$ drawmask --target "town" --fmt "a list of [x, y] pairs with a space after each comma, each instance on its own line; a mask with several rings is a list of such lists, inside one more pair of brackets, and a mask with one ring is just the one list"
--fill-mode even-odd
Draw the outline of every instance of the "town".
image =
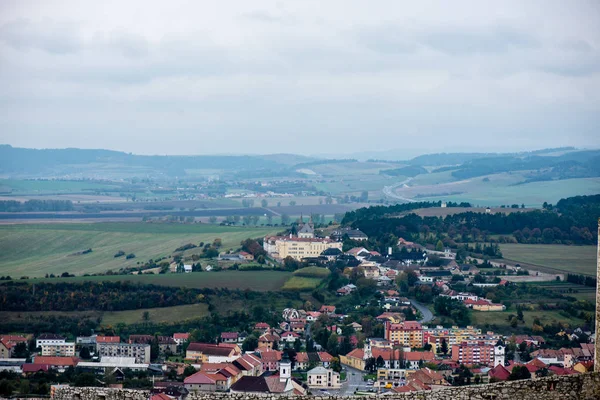
[[[462, 313], [498, 313], [506, 310], [506, 302], [494, 302], [486, 296], [486, 290], [513, 290], [532, 272], [515, 266], [496, 265], [471, 257], [457, 260], [457, 252], [439, 242], [435, 246], [418, 244], [400, 237], [385, 253], [367, 249], [369, 236], [357, 228], [316, 229], [311, 217], [307, 221], [301, 216], [289, 230], [278, 236], [267, 236], [259, 243], [248, 239], [243, 250], [218, 254], [220, 260], [254, 260], [252, 252], [282, 266], [299, 264], [297, 271], [309, 270], [312, 275], [333, 269], [335, 278], [329, 277], [329, 301], [317, 306], [306, 300], [303, 308], [286, 307], [269, 316], [269, 321], [248, 319], [247, 330], [222, 331], [208, 341], [199, 341], [196, 331], [147, 334], [132, 333], [127, 335], [93, 333], [88, 336], [70, 336], [53, 333], [31, 334], [26, 332], [0, 335], [0, 394], [9, 395], [15, 390], [44, 395], [66, 385], [140, 388], [151, 389], [152, 400], [183, 399], [191, 392], [266, 393], [279, 395], [330, 394], [334, 395], [377, 394], [431, 391], [446, 387], [585, 373], [593, 370], [595, 334], [589, 325], [560, 329], [552, 334], [504, 334], [480, 326], [452, 324], [464, 320]], [[191, 273], [193, 267], [180, 260], [171, 273]], [[519, 307], [509, 323], [516, 326], [524, 319]]]

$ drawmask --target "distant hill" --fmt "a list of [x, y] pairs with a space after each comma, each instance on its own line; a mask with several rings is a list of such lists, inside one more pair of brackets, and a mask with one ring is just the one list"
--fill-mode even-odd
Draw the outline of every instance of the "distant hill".
[[163, 174], [169, 176], [185, 176], [188, 169], [197, 170], [201, 169], [230, 171], [234, 172], [254, 170], [281, 170], [295, 164], [315, 161], [316, 159], [302, 156], [281, 154], [261, 156], [214, 156], [210, 155], [194, 156], [151, 156], [135, 155], [117, 151], [88, 149], [36, 149], [16, 148], [9, 145], [0, 145], [0, 173], [6, 174], [39, 175], [54, 175], [80, 173], [86, 170], [102, 170], [107, 167], [128, 169], [138, 168], [145, 173]]

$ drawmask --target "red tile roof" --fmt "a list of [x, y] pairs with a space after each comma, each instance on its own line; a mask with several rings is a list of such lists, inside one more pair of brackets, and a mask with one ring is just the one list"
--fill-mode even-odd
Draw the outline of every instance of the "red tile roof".
[[78, 363], [79, 359], [75, 357], [64, 357], [42, 356], [36, 356], [34, 359], [34, 364], [44, 364], [52, 366], [74, 366]]
[[503, 381], [507, 380], [510, 375], [510, 372], [503, 366], [499, 364], [493, 368], [488, 372], [488, 376], [491, 378], [495, 378], [495, 379]]
[[96, 339], [96, 343], [120, 343], [121, 340], [119, 336], [97, 336]]
[[189, 338], [189, 333], [174, 333], [173, 336], [174, 339], [179, 339], [188, 340]]
[[22, 372], [25, 373], [34, 373], [40, 371], [46, 372], [49, 368], [49, 365], [45, 364], [24, 364], [22, 367]]

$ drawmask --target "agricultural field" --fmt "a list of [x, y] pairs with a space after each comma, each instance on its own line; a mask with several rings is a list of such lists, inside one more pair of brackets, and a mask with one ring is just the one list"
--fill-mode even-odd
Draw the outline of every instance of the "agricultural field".
[[114, 189], [121, 186], [118, 184], [113, 184], [105, 182], [81, 181], [41, 180], [24, 180], [0, 179], [0, 192], [6, 192], [14, 194], [47, 194], [70, 193], [76, 193], [100, 191], [107, 189]]
[[30, 284], [39, 281], [51, 283], [62, 282], [80, 282], [91, 281], [95, 282], [112, 281], [127, 281], [145, 284], [152, 284], [156, 285], [195, 288], [223, 288], [260, 291], [276, 291], [281, 289], [284, 284], [293, 275], [289, 272], [279, 271], [222, 271], [218, 272], [196, 272], [184, 274], [167, 274], [157, 275], [153, 274], [129, 275], [87, 276], [80, 276], [69, 278], [41, 278], [37, 280], [29, 280]]
[[[216, 238], [221, 238], [224, 250], [237, 248], [242, 240], [249, 238], [256, 238], [277, 232], [279, 228], [247, 227], [224, 227], [216, 225], [198, 224], [103, 223], [92, 223], [70, 224], [34, 224], [6, 225], [0, 226], [0, 275], [42, 277], [48, 274], [59, 274], [67, 272], [77, 275], [97, 273], [128, 267], [135, 267], [137, 263], [171, 255], [176, 248], [188, 243], [212, 242]], [[137, 257], [127, 260], [123, 257], [113, 257], [121, 249], [127, 254], [133, 253]], [[79, 254], [90, 247], [92, 252], [85, 254]]]
[[143, 317], [145, 312], [149, 312], [149, 317], [148, 322], [153, 323], [172, 323], [184, 321], [190, 319], [202, 318], [209, 315], [208, 305], [203, 302], [198, 304], [193, 304], [159, 308], [153, 308], [111, 312], [104, 312], [102, 315], [102, 320], [101, 324], [105, 326], [114, 326], [119, 323], [130, 324], [146, 322]]
[[330, 273], [329, 269], [320, 267], [312, 266], [314, 267], [308, 267], [299, 269], [293, 272], [293, 275], [296, 276], [311, 277], [325, 279]]
[[286, 281], [282, 288], [283, 290], [296, 291], [307, 291], [315, 289], [322, 282], [321, 278], [308, 277], [300, 276], [293, 276], [288, 280]]
[[596, 246], [590, 246], [543, 245], [521, 244], [500, 244], [500, 249], [505, 260], [530, 264], [543, 267], [542, 271], [555, 272], [561, 272], [590, 275], [593, 276], [596, 274]]
[[[523, 311], [525, 324], [519, 323], [519, 328], [524, 326], [531, 328], [534, 319], [539, 318], [543, 325], [550, 324], [554, 321], [558, 321], [569, 324], [571, 326], [580, 326], [584, 321], [559, 311], [547, 311], [541, 310], [529, 311]], [[472, 325], [479, 327], [483, 329], [484, 325], [496, 326], [495, 329], [499, 329], [504, 332], [511, 329], [508, 319], [509, 314], [516, 315], [516, 311], [511, 310], [509, 311], [485, 312], [471, 311], [471, 317]]]
[[514, 185], [524, 179], [517, 173], [511, 174], [507, 173], [489, 176], [490, 182], [483, 182], [484, 177], [480, 177], [438, 185], [417, 187], [412, 186], [408, 189], [401, 189], [396, 192], [402, 196], [424, 201], [435, 201], [442, 200], [459, 202], [466, 201], [474, 205], [489, 206], [518, 203], [523, 204], [527, 207], [540, 207], [543, 202], [555, 203], [562, 198], [578, 195], [592, 195], [600, 192], [600, 178], [583, 178], [535, 182], [519, 185]]
[[592, 302], [595, 302], [596, 292], [596, 288], [594, 287], [587, 286], [575, 284], [568, 282], [533, 282], [531, 283], [527, 283], [527, 285], [533, 285], [547, 289], [563, 295], [573, 297], [579, 300], [584, 300]]
[[13, 323], [26, 323], [39, 318], [58, 317], [67, 317], [83, 319], [101, 319], [101, 325], [108, 326], [114, 326], [119, 323], [130, 324], [144, 322], [143, 315], [145, 311], [149, 312], [149, 323], [172, 323], [191, 319], [200, 318], [209, 315], [208, 309], [208, 305], [204, 303], [197, 304], [185, 305], [169, 307], [132, 310], [110, 312], [94, 311], [71, 311], [67, 312], [45, 311], [24, 312], [8, 311], [0, 312], [0, 320]]

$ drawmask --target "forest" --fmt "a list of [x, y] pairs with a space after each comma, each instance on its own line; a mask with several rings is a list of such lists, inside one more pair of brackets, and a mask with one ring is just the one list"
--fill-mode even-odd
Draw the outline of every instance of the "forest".
[[51, 212], [66, 211], [72, 211], [74, 208], [73, 203], [69, 200], [30, 200], [22, 202], [11, 200], [4, 201], [0, 201], [0, 212], [32, 212], [47, 211]]
[[559, 201], [556, 207], [546, 204], [546, 209], [527, 212], [517, 212], [508, 214], [500, 213], [491, 214], [485, 213], [467, 212], [441, 217], [423, 217], [413, 214], [391, 218], [386, 215], [426, 207], [435, 207], [438, 203], [413, 203], [387, 207], [380, 206], [360, 209], [346, 214], [343, 222], [363, 231], [372, 239], [382, 245], [387, 245], [396, 237], [402, 237], [408, 240], [418, 240], [423, 233], [434, 232], [438, 235], [442, 234], [457, 242], [478, 241], [480, 236], [484, 238], [488, 235], [511, 235], [521, 243], [594, 244], [597, 239], [597, 217], [600, 213], [600, 194], [591, 196], [580, 196]]

